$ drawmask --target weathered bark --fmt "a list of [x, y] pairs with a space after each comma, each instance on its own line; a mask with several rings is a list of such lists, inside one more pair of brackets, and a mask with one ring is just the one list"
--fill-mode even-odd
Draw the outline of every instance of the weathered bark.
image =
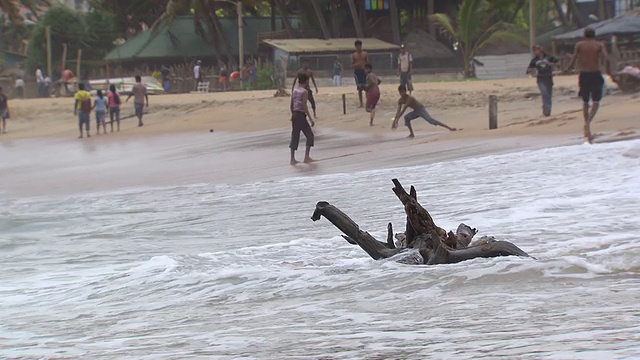
[[400, 44], [401, 40], [400, 27], [400, 20], [397, 3], [397, 0], [389, 0], [390, 15], [390, 19], [393, 37], [394, 43]]
[[491, 237], [484, 237], [473, 243], [471, 241], [478, 231], [465, 224], [460, 224], [454, 234], [436, 226], [430, 214], [418, 203], [415, 188], [411, 187], [410, 194], [406, 191], [397, 179], [393, 179], [394, 186], [393, 191], [404, 205], [407, 216], [407, 224], [405, 233], [395, 234], [397, 242], [393, 242], [394, 237], [392, 224], [388, 223], [386, 243], [377, 240], [367, 232], [362, 231], [356, 223], [339, 209], [326, 202], [318, 202], [311, 218], [315, 222], [323, 216], [344, 233], [343, 237], [350, 243], [359, 246], [374, 259], [379, 260], [402, 254], [393, 259], [401, 263], [412, 264], [425, 264], [429, 265], [455, 263], [480, 257], [485, 258], [501, 256], [516, 256], [531, 257], [511, 242], [497, 241]]
[[281, 18], [286, 30], [289, 37], [290, 38], [295, 38], [295, 32], [291, 24], [286, 7], [282, 0], [273, 0], [274, 3], [276, 7], [277, 12], [280, 14]]
[[340, 210], [326, 202], [319, 202], [311, 218], [314, 221], [318, 221], [322, 215], [346, 235], [345, 239], [351, 243], [357, 244], [373, 258], [377, 260], [387, 258], [399, 253], [400, 249], [391, 249], [384, 243], [377, 240], [367, 232], [361, 231], [356, 223]]

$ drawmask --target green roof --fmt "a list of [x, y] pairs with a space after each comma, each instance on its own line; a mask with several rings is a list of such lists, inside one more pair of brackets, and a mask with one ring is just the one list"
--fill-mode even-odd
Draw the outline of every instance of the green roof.
[[[167, 22], [161, 23], [155, 31], [149, 30], [140, 33], [123, 44], [114, 48], [106, 55], [105, 60], [112, 61], [132, 61], [162, 59], [179, 59], [197, 57], [204, 58], [227, 54], [218, 54], [210, 39], [211, 35], [207, 34], [207, 40], [195, 33], [193, 16], [182, 16], [176, 18], [170, 30]], [[244, 16], [244, 54], [249, 55], [256, 54], [258, 47], [258, 33], [271, 31], [271, 19], [267, 17], [254, 17]], [[226, 38], [233, 50], [234, 55], [238, 55], [238, 34], [237, 19], [221, 18], [220, 22]], [[281, 20], [277, 17], [276, 30], [282, 30]], [[292, 21], [295, 29], [299, 20], [294, 17]], [[220, 48], [223, 52], [225, 48], [220, 44]], [[208, 28], [203, 23], [203, 28]]]

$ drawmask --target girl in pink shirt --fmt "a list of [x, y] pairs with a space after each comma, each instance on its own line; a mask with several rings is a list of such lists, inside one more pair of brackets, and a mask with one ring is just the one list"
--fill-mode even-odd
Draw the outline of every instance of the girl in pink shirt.
[[111, 127], [111, 132], [113, 132], [113, 122], [115, 116], [117, 123], [117, 131], [120, 131], [120, 107], [121, 101], [120, 94], [116, 90], [115, 85], [110, 85], [109, 90], [110, 90], [108, 94], [109, 104], [110, 123]]

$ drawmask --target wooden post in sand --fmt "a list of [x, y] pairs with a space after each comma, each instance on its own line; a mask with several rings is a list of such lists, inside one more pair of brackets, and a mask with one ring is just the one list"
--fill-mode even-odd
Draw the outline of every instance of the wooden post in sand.
[[495, 95], [490, 95], [489, 98], [489, 128], [492, 129], [497, 129], [498, 125], [497, 108], [497, 96]]
[[346, 95], [344, 94], [342, 94], [342, 100], [343, 110], [343, 114], [347, 115], [346, 114]]
[[[80, 76], [81, 62], [82, 53], [82, 49], [78, 49], [77, 57], [76, 72], [76, 84], [79, 84], [81, 80], [80, 81], [78, 80], [83, 78]], [[77, 91], [77, 86], [76, 89]]]
[[67, 50], [67, 45], [65, 42], [63, 45], [63, 52], [61, 64], [63, 72], [66, 68], [66, 64]]

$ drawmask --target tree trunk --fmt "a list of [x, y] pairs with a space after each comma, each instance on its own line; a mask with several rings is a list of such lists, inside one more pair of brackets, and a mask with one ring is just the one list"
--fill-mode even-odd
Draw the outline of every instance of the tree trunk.
[[290, 21], [288, 15], [286, 8], [284, 5], [283, 0], [273, 0], [276, 6], [276, 8], [281, 17], [286, 30], [288, 34], [289, 38], [295, 38], [295, 31], [292, 26]]
[[220, 43], [221, 41], [224, 48], [226, 54], [229, 59], [233, 58], [235, 54], [233, 48], [228, 41], [225, 35], [218, 17], [216, 13], [217, 8], [213, 2], [208, 2], [208, 20], [212, 25], [214, 29], [216, 38], [217, 38], [216, 42]]
[[330, 34], [323, 12], [318, 3], [318, 0], [311, 0], [311, 3], [317, 16], [320, 27], [323, 34], [323, 38], [325, 39], [329, 39], [330, 38]]
[[569, 8], [573, 14], [579, 28], [582, 28], [587, 26], [587, 20], [579, 10], [576, 0], [568, 0], [569, 6]]
[[393, 39], [396, 44], [400, 44], [402, 40], [401, 41], [400, 25], [400, 21], [397, 4], [397, 0], [389, 0], [390, 14], [390, 19], [393, 37]]
[[358, 13], [354, 0], [348, 0], [348, 3], [351, 15], [353, 20], [354, 26], [356, 33], [356, 37], [362, 39], [364, 36], [363, 28]]
[[276, 15], [275, 2], [274, 0], [270, 0], [271, 11], [270, 12], [271, 27], [271, 31], [274, 32], [276, 31]]
[[598, 10], [598, 16], [600, 21], [606, 20], [608, 18], [607, 16], [605, 4], [604, 0], [597, 0]]
[[339, 22], [341, 18], [339, 8], [338, 10], [338, 5], [339, 1], [337, 0], [331, 0], [331, 17], [332, 31], [332, 35], [335, 39], [340, 37], [340, 22]]
[[387, 227], [387, 239], [386, 243], [377, 240], [367, 232], [361, 230], [355, 222], [340, 210], [326, 202], [318, 202], [311, 218], [315, 222], [323, 216], [344, 233], [343, 237], [350, 243], [359, 246], [374, 259], [378, 260], [392, 257], [399, 262], [410, 264], [424, 264], [428, 265], [456, 263], [480, 257], [485, 258], [503, 256], [512, 256], [531, 257], [511, 242], [501, 241], [485, 237], [471, 244], [471, 240], [478, 231], [464, 224], [460, 224], [455, 233], [446, 231], [436, 226], [430, 214], [417, 201], [416, 190], [412, 187], [408, 194], [397, 179], [393, 179], [394, 186], [393, 191], [405, 207], [405, 212], [407, 216], [407, 229], [404, 234], [396, 234], [397, 242], [393, 244], [393, 228], [390, 222]]

